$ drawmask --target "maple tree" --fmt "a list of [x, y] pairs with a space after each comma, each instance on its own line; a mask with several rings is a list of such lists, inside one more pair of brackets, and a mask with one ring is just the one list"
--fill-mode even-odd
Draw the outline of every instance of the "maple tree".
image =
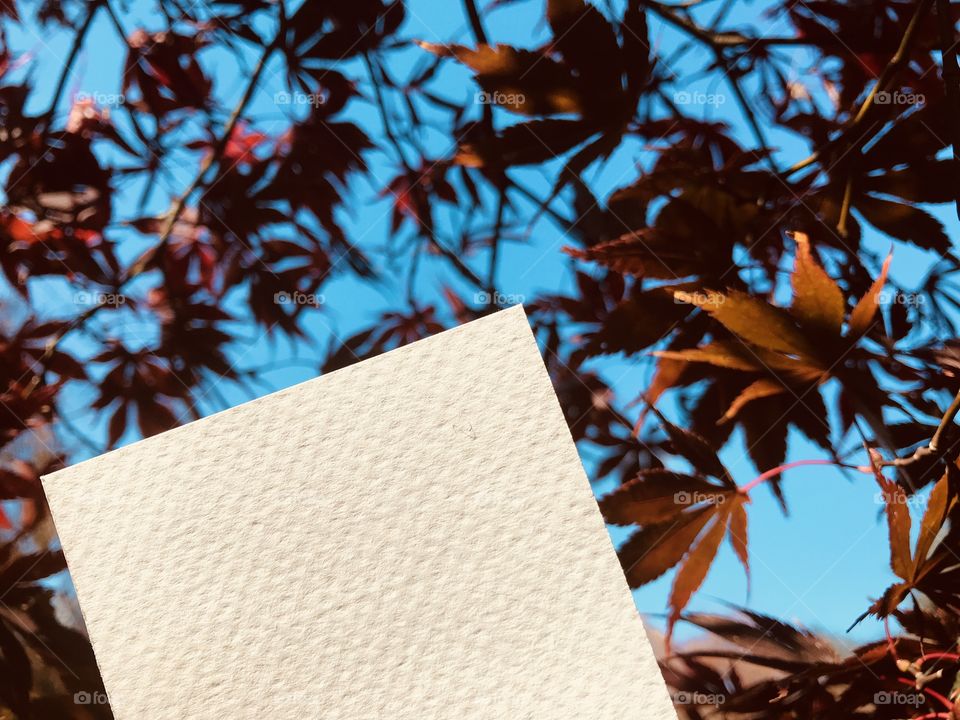
[[[591, 478], [618, 484], [599, 501], [607, 523], [633, 528], [618, 553], [632, 588], [672, 572], [666, 637], [682, 622], [717, 638], [707, 650], [669, 643], [661, 664], [683, 718], [956, 718], [960, 673], [960, 479], [958, 433], [960, 266], [941, 208], [960, 207], [960, 76], [956, 48], [956, 11], [947, 0], [772, 0], [757, 20], [746, 22], [737, 0], [587, 2], [551, 0], [523, 46], [497, 43], [490, 21], [532, 1], [460, 2], [469, 33], [447, 40], [407, 32], [410, 2], [377, 0], [288, 3], [270, 0], [156, 1], [146, 15], [115, 0], [0, 2], [0, 237], [3, 278], [0, 503], [0, 719], [110, 717], [106, 703], [75, 701], [102, 692], [92, 653], [52, 579], [64, 571], [38, 479], [70, 459], [69, 437], [97, 452], [201, 416], [200, 403], [222, 383], [244, 385], [260, 377], [236, 361], [245, 332], [311, 347], [310, 319], [328, 312], [322, 293], [336, 279], [402, 286], [401, 298], [374, 322], [337, 337], [311, 369], [326, 372], [492, 312], [526, 290], [505, 272], [546, 222], [564, 237], [545, 251], [561, 258], [572, 281], [524, 298], [575, 441], [598, 457]], [[885, 622], [886, 636], [856, 649], [744, 607], [724, 616], [688, 610], [725, 541], [749, 575], [751, 498], [768, 487], [787, 511], [783, 475], [796, 465], [842, 469], [880, 487], [889, 528], [891, 588], [863, 588], [864, 612]], [[122, 46], [108, 98], [71, 89], [75, 69], [105, 27]], [[360, 177], [390, 206], [386, 241], [373, 242], [345, 218]], [[71, 41], [52, 78], [38, 71], [35, 53], [14, 48], [12, 34], [68, 32]], [[611, 356], [630, 357], [654, 370], [642, 397], [627, 394], [602, 371]], [[704, 77], [730, 99], [741, 122], [712, 118], [692, 96]], [[642, 147], [629, 183], [603, 188], [594, 172], [631, 147]], [[736, 479], [720, 458], [738, 428], [758, 474]], [[103, 443], [84, 435], [64, 398], [77, 398], [103, 428]], [[787, 461], [792, 427], [821, 449], [822, 457]], [[898, 259], [906, 250], [925, 259], [917, 282], [898, 281]], [[67, 316], [48, 307], [50, 282], [79, 298]], [[266, 95], [285, 111], [280, 123], [259, 121], [253, 109]], [[139, 343], [113, 330], [131, 321], [150, 329]], [[243, 81], [236, 97], [222, 89], [223, 64]], [[470, 77], [470, 95], [450, 93], [450, 72]], [[919, 525], [906, 510], [914, 498], [926, 499]]]

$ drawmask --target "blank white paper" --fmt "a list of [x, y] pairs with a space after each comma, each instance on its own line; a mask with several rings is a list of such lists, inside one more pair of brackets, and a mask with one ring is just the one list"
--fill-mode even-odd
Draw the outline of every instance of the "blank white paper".
[[665, 687], [522, 308], [514, 308], [46, 476], [44, 485], [116, 720], [490, 719], [595, 720], [675, 718]]

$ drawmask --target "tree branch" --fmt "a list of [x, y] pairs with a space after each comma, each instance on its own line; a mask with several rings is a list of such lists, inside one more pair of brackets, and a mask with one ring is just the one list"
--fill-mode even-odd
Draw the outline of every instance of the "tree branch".
[[947, 429], [953, 422], [960, 408], [960, 392], [959, 390], [947, 410], [944, 414], [929, 444], [930, 449], [935, 451], [939, 450], [940, 442]]
[[90, 6], [86, 17], [75, 35], [54, 91], [51, 103], [48, 109], [42, 117], [41, 147], [49, 135], [53, 118], [71, 72], [98, 10], [104, 4], [104, 0], [95, 0]]
[[786, 174], [789, 175], [816, 162], [832, 149], [843, 144], [850, 144], [851, 149], [863, 146], [869, 139], [872, 133], [866, 132], [853, 140], [849, 140], [865, 122], [870, 111], [874, 106], [877, 95], [882, 91], [906, 63], [909, 58], [909, 53], [922, 17], [931, 7], [933, 0], [920, 0], [908, 24], [897, 50], [884, 69], [857, 113], [838, 136], [789, 169]]
[[654, 0], [644, 0], [643, 5], [665, 21], [715, 49], [744, 46], [753, 47], [818, 45], [819, 44], [802, 36], [792, 37], [782, 37], [772, 36], [750, 37], [738, 32], [718, 31], [702, 27], [689, 18], [675, 12], [674, 7], [668, 6]]
[[882, 461], [880, 465], [886, 467], [896, 467], [901, 468], [906, 467], [924, 458], [932, 456], [941, 456], [954, 447], [946, 448], [941, 447], [941, 443], [960, 410], [960, 391], [958, 391], [942, 417], [935, 432], [927, 445], [917, 448], [912, 455], [905, 458], [896, 458], [886, 461]]
[[142, 273], [156, 255], [166, 244], [178, 219], [185, 209], [190, 197], [196, 192], [206, 187], [205, 177], [209, 171], [220, 163], [227, 146], [247, 106], [253, 97], [263, 73], [273, 52], [280, 47], [283, 35], [281, 31], [264, 50], [241, 98], [233, 109], [223, 132], [215, 143], [210, 153], [201, 164], [200, 169], [188, 188], [180, 195], [167, 215], [165, 223], [161, 231], [159, 243], [153, 252], [146, 255], [131, 268], [124, 282]]
[[474, 35], [478, 43], [484, 45], [489, 45], [487, 37], [475, 0], [463, 0], [464, 6]]
[[714, 53], [718, 63], [723, 66], [727, 80], [732, 88], [742, 113], [747, 121], [756, 141], [760, 145], [762, 150], [767, 151], [766, 162], [774, 174], [779, 174], [779, 170], [769, 152], [770, 148], [763, 131], [742, 89], [736, 67], [732, 65], [721, 49], [714, 48]]
[[[489, 41], [480, 15], [475, 0], [463, 0], [465, 10], [467, 15], [475, 38], [478, 44], [483, 45], [489, 45]], [[485, 103], [482, 107], [483, 119], [486, 126], [491, 134], [493, 133], [493, 111], [491, 103]]]
[[496, 291], [496, 278], [500, 241], [503, 228], [505, 213], [507, 186], [505, 175], [501, 175], [502, 183], [498, 190], [497, 207], [496, 214], [491, 241], [491, 251], [488, 270], [487, 281], [487, 290], [492, 296]]
[[379, 65], [375, 66], [368, 52], [364, 52], [363, 57], [366, 68], [373, 84], [374, 96], [384, 129], [384, 133], [397, 154], [400, 163], [408, 173], [413, 172], [411, 165], [407, 161], [403, 149], [392, 127], [381, 87], [383, 80], [383, 72]]

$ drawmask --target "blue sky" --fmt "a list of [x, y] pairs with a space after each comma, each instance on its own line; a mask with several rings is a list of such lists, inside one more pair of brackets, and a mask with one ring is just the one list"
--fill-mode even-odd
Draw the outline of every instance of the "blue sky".
[[[747, 596], [744, 572], [726, 546], [691, 608], [723, 611], [723, 600], [840, 635], [870, 602], [864, 593], [879, 595], [893, 577], [887, 567], [886, 537], [873, 480], [861, 475], [849, 478], [834, 469], [812, 467], [788, 471], [784, 485], [792, 516], [785, 518], [765, 488], [757, 491], [750, 511], [751, 595]], [[259, 330], [246, 325], [240, 334], [249, 340], [232, 347], [232, 358], [240, 368], [277, 367], [263, 374], [257, 395], [316, 376], [318, 348], [369, 324], [381, 311], [404, 304], [405, 284], [383, 267], [385, 280], [375, 287], [344, 274], [325, 286], [326, 307], [305, 317], [312, 346], [259, 336]], [[504, 255], [500, 283], [502, 292], [532, 299], [540, 291], [557, 291], [571, 286], [569, 266], [559, 249], [567, 240], [548, 220], [533, 225], [528, 245], [513, 245]], [[394, 159], [373, 152], [369, 157], [371, 178], [354, 178], [342, 218], [350, 236], [369, 249], [381, 248], [389, 231], [389, 200], [377, 196], [396, 171]], [[124, 49], [105, 16], [100, 16], [67, 88], [76, 93], [116, 93]], [[458, 1], [410, 0], [402, 36], [436, 42], [473, 42]], [[35, 28], [11, 34], [11, 46], [34, 57], [37, 85], [47, 91], [36, 95], [34, 111], [46, 109], [56, 74], [72, 40], [69, 33], [38, 32]], [[531, 47], [548, 37], [541, 4], [534, 2], [496, 12], [486, 19], [489, 35], [496, 41]], [[277, 107], [274, 97], [285, 89], [278, 65], [269, 69], [248, 113], [258, 127], [276, 132], [290, 120], [283, 113], [305, 113], [306, 107]], [[636, 164], [648, 157], [639, 141], [628, 141], [603, 167], [592, 167], [588, 174], [601, 196], [637, 177]], [[650, 366], [634, 359], [609, 358], [597, 365], [622, 398], [635, 398], [649, 382]], [[204, 64], [216, 83], [216, 93], [229, 104], [241, 94], [247, 76], [223, 50], [207, 51]], [[727, 100], [702, 110], [713, 118], [729, 121], [746, 144], [753, 142], [727, 86], [699, 79], [673, 89], [709, 93]], [[184, 154], [183, 163], [154, 197], [149, 210], [162, 213], [170, 195], [185, 188], [196, 170], [197, 155]], [[477, 92], [466, 71], [449, 64], [440, 76], [443, 94], [461, 101]], [[643, 613], [662, 613], [673, 574], [635, 592], [637, 606]], [[894, 274], [906, 283], [918, 277], [932, 259], [917, 251], [898, 246]], [[204, 414], [250, 399], [251, 392], [223, 383], [200, 402]], [[59, 282], [37, 282], [52, 317], [75, 311], [70, 302], [71, 291]], [[739, 484], [747, 483], [755, 474], [740, 437], [722, 455]], [[439, 280], [473, 293], [450, 274], [429, 269], [421, 273], [418, 288], [422, 297], [439, 299]], [[70, 402], [78, 410], [74, 422], [99, 440], [105, 436], [103, 422], [81, 410], [90, 397], [77, 392]], [[789, 133], [769, 131], [768, 136], [783, 160], [803, 157], [807, 148]], [[133, 343], [144, 341], [152, 330], [131, 320], [117, 325], [116, 315], [103, 329]], [[377, 137], [380, 120], [370, 104], [354, 102], [347, 115]], [[731, 20], [757, 24], [772, 35], [789, 32], [783, 23], [762, 19], [755, 4]], [[540, 169], [522, 169], [514, 176], [544, 196], [552, 183]], [[391, 54], [391, 73], [401, 76], [421, 59], [419, 48]], [[669, 56], [680, 36], [654, 21], [651, 36], [655, 46]], [[791, 460], [823, 457], [820, 450], [800, 436], [793, 438]], [[875, 639], [881, 630], [868, 620], [848, 636], [853, 642]], [[685, 75], [701, 64], [696, 55], [676, 59], [674, 72]], [[137, 201], [143, 188], [131, 183], [116, 197], [115, 204]], [[450, 152], [450, 139], [434, 136], [424, 139], [437, 156]], [[952, 235], [958, 228], [951, 208], [935, 209]], [[130, 259], [146, 246], [143, 239], [131, 236], [123, 256]], [[92, 452], [63, 434], [77, 460]], [[866, 243], [876, 250], [888, 248], [890, 241], [873, 233]], [[805, 65], [802, 51], [797, 51], [797, 74], [801, 79]], [[615, 543], [626, 537], [623, 529], [611, 529]], [[348, 64], [346, 74], [361, 75], [358, 65]], [[155, 20], [144, 15], [141, 22], [156, 27]], [[80, 340], [74, 349], [87, 351]], [[589, 453], [582, 453], [589, 468]]]

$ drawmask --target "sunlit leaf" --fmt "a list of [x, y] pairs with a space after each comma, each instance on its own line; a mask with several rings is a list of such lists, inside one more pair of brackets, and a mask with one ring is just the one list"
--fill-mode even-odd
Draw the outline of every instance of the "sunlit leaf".
[[674, 294], [679, 300], [693, 304], [709, 313], [729, 330], [746, 341], [767, 349], [790, 354], [809, 355], [812, 351], [812, 346], [788, 313], [760, 299], [739, 291], [694, 293], [679, 291]]
[[828, 275], [812, 256], [809, 238], [805, 233], [797, 232], [794, 236], [797, 246], [795, 268], [792, 277], [794, 295], [791, 311], [805, 327], [839, 336], [845, 314], [845, 301], [839, 286]]
[[867, 332], [872, 324], [879, 308], [879, 298], [886, 282], [892, 258], [892, 253], [887, 256], [884, 262], [880, 274], [875, 280], [867, 292], [859, 301], [852, 311], [849, 318], [847, 335], [852, 338], [858, 338]]
[[684, 514], [673, 520], [664, 523], [645, 526], [635, 532], [619, 550], [619, 557], [630, 587], [639, 587], [656, 579], [676, 565], [682, 559], [708, 520], [714, 516], [714, 508], [707, 507]]
[[703, 535], [691, 549], [684, 559], [675, 576], [669, 599], [670, 615], [668, 622], [668, 634], [689, 602], [692, 596], [700, 587], [707, 575], [726, 532], [726, 513], [721, 510]]
[[743, 407], [754, 400], [787, 392], [787, 389], [780, 383], [774, 380], [766, 378], [761, 378], [750, 385], [741, 392], [726, 411], [723, 416], [723, 420], [729, 420], [735, 417]]

